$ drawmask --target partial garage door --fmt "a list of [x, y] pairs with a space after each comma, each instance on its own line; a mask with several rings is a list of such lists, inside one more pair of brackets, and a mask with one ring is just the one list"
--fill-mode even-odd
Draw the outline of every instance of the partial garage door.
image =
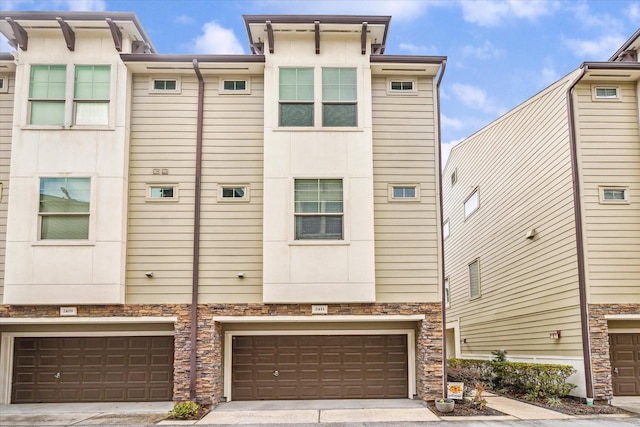
[[617, 396], [621, 396], [640, 395], [640, 334], [610, 334], [610, 354], [612, 373], [613, 393]]
[[14, 344], [14, 364], [12, 382], [12, 403], [64, 402], [131, 401], [171, 401], [173, 394], [173, 336], [160, 336], [153, 337], [16, 337]]
[[406, 398], [408, 394], [407, 335], [363, 335], [359, 336], [237, 336], [233, 337], [232, 360], [232, 400], [319, 399], [370, 398]]

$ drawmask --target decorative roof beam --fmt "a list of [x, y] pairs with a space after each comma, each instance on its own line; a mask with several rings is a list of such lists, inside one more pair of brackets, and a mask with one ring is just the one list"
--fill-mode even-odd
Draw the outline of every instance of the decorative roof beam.
[[366, 45], [367, 31], [367, 27], [368, 23], [363, 21], [362, 25], [361, 40], [361, 52], [363, 55], [366, 54]]
[[15, 41], [14, 45], [25, 51], [27, 50], [28, 40], [28, 36], [26, 31], [21, 25], [14, 21], [14, 19], [10, 17], [6, 17], [5, 19], [11, 27], [14, 33], [15, 37]]
[[60, 26], [68, 48], [71, 52], [75, 50], [75, 34], [69, 25], [69, 24], [64, 21], [62, 17], [56, 17], [56, 21], [58, 22]]
[[266, 21], [268, 40], [269, 47], [269, 51], [272, 55], [274, 52], [274, 36], [273, 31], [272, 24], [270, 20]]
[[315, 33], [315, 53], [318, 54], [320, 53], [320, 21], [315, 20], [317, 21], [314, 21]]
[[122, 34], [120, 30], [116, 24], [115, 24], [111, 18], [106, 18], [106, 21], [110, 28], [111, 32], [114, 42], [116, 50], [120, 52], [122, 51]]

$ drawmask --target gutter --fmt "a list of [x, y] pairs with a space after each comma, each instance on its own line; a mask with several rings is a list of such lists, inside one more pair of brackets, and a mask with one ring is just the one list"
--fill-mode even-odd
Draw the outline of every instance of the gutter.
[[195, 401], [197, 394], [197, 342], [198, 320], [198, 297], [199, 273], [200, 220], [201, 202], [202, 151], [203, 139], [203, 117], [204, 95], [204, 80], [199, 67], [197, 59], [193, 59], [192, 64], [198, 80], [198, 95], [196, 141], [195, 199], [194, 207], [193, 258], [192, 283], [191, 320], [190, 340], [191, 338], [190, 355], [190, 385], [189, 390], [190, 400]]
[[588, 320], [589, 316], [586, 292], [586, 279], [584, 257], [584, 240], [582, 226], [581, 196], [580, 192], [576, 133], [575, 128], [573, 93], [574, 88], [584, 76], [589, 69], [588, 64], [583, 64], [581, 73], [571, 84], [567, 90], [566, 95], [567, 99], [568, 121], [573, 188], [574, 208], [574, 220], [575, 224], [578, 277], [582, 346], [585, 375], [585, 383], [587, 398], [592, 400], [594, 395], [591, 362], [589, 330], [589, 325]]
[[442, 165], [441, 150], [442, 146], [441, 127], [440, 90], [440, 86], [446, 67], [447, 60], [446, 57], [442, 59], [442, 68], [437, 81], [436, 85], [438, 120], [438, 148], [439, 146], [437, 163], [438, 171], [437, 171], [439, 191], [439, 205], [441, 218], [440, 231], [440, 243], [441, 249], [440, 254], [442, 270], [441, 272], [442, 294], [441, 302], [442, 312], [442, 363], [443, 397], [447, 397], [447, 360], [446, 353], [447, 349], [446, 342], [446, 301], [444, 253], [444, 237], [442, 231], [444, 218], [442, 217], [443, 209]]

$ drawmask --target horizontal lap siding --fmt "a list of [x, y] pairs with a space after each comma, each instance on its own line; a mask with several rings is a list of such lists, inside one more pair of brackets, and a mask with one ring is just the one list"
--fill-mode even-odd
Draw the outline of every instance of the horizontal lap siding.
[[[584, 84], [577, 87], [578, 110], [579, 114], [578, 125], [581, 167], [581, 179], [585, 225], [587, 273], [590, 303], [602, 304], [611, 303], [640, 303], [640, 137], [638, 127], [638, 108], [637, 89], [634, 83], [619, 84], [621, 101], [598, 101], [592, 99], [592, 84]], [[631, 203], [620, 205], [600, 204], [599, 186], [628, 186]]]
[[[447, 317], [449, 321], [459, 320], [461, 336], [468, 341], [460, 346], [462, 354], [486, 355], [497, 349], [507, 349], [510, 354], [571, 356], [580, 354], [580, 333], [575, 236], [573, 220], [572, 187], [565, 94], [568, 79], [555, 84], [464, 141], [453, 150], [443, 175], [444, 218], [449, 220], [450, 237], [445, 240], [445, 273], [450, 282], [451, 302]], [[481, 297], [470, 300], [468, 264], [479, 258]], [[465, 219], [463, 203], [477, 186], [479, 190], [479, 209]], [[562, 340], [549, 346], [549, 330], [562, 329]], [[525, 235], [532, 227], [539, 233], [534, 240], [527, 239]], [[451, 173], [457, 170], [458, 182], [451, 186]]]
[[[148, 76], [134, 76], [130, 154], [131, 161], [130, 178], [128, 258], [127, 269], [127, 303], [190, 302], [192, 278], [197, 104], [197, 78], [183, 75], [181, 95], [148, 94]], [[261, 77], [252, 77], [250, 95], [222, 95], [218, 93], [219, 81], [216, 76], [205, 76], [203, 139], [200, 256], [200, 302], [254, 302], [262, 300], [262, 205], [263, 83]], [[146, 185], [151, 183], [179, 184], [179, 202], [145, 202]], [[219, 203], [217, 195], [219, 184], [241, 184], [250, 186], [250, 203]], [[153, 175], [153, 169], [167, 169], [168, 175]], [[154, 278], [146, 279], [145, 271], [154, 271]], [[244, 279], [237, 278], [240, 272], [246, 273]]]
[[[418, 79], [418, 94], [414, 96], [393, 96], [386, 93], [386, 78], [374, 77], [372, 81], [374, 198], [376, 289], [378, 302], [410, 301], [414, 302], [439, 302], [440, 271], [438, 198], [436, 178], [438, 171], [436, 143], [437, 144], [435, 103], [433, 80], [426, 78]], [[420, 202], [389, 202], [388, 197], [388, 184], [420, 184]]]
[[4, 93], [0, 93], [0, 183], [1, 187], [0, 196], [0, 302], [2, 301], [4, 280], [5, 262], [6, 234], [7, 213], [9, 186], [9, 172], [11, 151], [13, 112], [15, 85], [15, 80], [12, 74], [5, 82], [8, 86], [8, 92]]

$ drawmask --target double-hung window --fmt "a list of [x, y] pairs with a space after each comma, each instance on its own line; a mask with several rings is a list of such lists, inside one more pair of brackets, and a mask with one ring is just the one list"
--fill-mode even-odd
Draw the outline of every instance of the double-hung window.
[[352, 127], [357, 126], [357, 89], [356, 68], [322, 68], [322, 118], [324, 127]]
[[479, 260], [477, 259], [470, 263], [468, 267], [469, 271], [469, 293], [470, 299], [478, 298], [481, 294], [480, 287], [480, 279]]
[[339, 179], [296, 179], [294, 192], [295, 206], [295, 240], [343, 240], [343, 181]]
[[40, 240], [59, 239], [89, 239], [90, 183], [90, 178], [40, 178], [40, 199], [39, 203], [40, 235]]
[[314, 68], [281, 68], [279, 74], [280, 126], [286, 127], [305, 126], [314, 126]]
[[74, 125], [108, 125], [109, 121], [110, 79], [110, 66], [106, 65], [84, 65], [75, 67], [74, 108]]
[[65, 110], [66, 65], [31, 65], [29, 96], [29, 123], [36, 125], [55, 125], [64, 126]]

